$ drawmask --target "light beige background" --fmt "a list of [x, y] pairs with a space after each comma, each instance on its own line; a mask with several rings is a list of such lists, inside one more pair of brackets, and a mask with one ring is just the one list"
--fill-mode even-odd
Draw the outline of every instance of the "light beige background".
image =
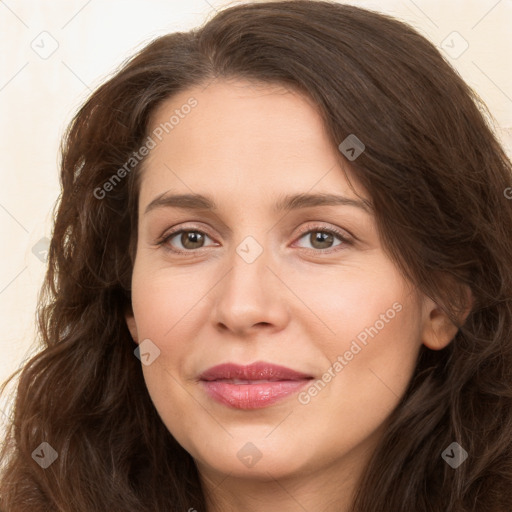
[[[201, 23], [222, 6], [241, 2], [189, 0], [55, 0], [51, 2], [8, 0], [0, 2], [0, 230], [2, 242], [0, 274], [0, 382], [17, 369], [37, 347], [35, 340], [35, 311], [37, 297], [44, 273], [44, 239], [51, 235], [52, 208], [59, 193], [58, 172], [58, 146], [64, 129], [79, 105], [121, 62], [154, 37], [172, 31], [189, 29]], [[345, 2], [391, 14], [411, 24], [438, 46], [463, 77], [486, 102], [497, 122], [496, 130], [508, 152], [512, 155], [512, 88], [510, 27], [512, 23], [512, 0], [383, 0]], [[9, 400], [0, 401], [0, 421], [9, 408]]]

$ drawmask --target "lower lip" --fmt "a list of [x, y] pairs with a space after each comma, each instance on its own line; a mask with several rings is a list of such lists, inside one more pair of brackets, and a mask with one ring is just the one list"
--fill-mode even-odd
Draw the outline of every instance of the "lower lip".
[[257, 409], [266, 407], [271, 405], [298, 391], [310, 382], [310, 378], [301, 380], [268, 382], [259, 384], [236, 384], [220, 381], [201, 381], [207, 393], [210, 397], [223, 404], [238, 409]]

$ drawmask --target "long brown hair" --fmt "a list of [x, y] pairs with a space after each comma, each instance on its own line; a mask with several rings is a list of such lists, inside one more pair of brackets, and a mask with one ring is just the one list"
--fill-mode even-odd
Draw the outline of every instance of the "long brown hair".
[[[334, 146], [353, 133], [366, 145], [363, 154], [347, 163], [370, 195], [383, 245], [405, 277], [445, 309], [460, 330], [444, 350], [434, 351], [422, 346], [412, 380], [398, 407], [391, 414], [388, 428], [359, 483], [352, 512], [400, 512], [511, 511], [512, 501], [512, 203], [503, 192], [512, 185], [511, 164], [489, 126], [485, 106], [434, 46], [408, 25], [381, 14], [335, 2], [295, 0], [240, 5], [223, 9], [197, 30], [159, 37], [139, 52], [89, 98], [71, 122], [62, 145], [61, 189], [38, 316], [43, 349], [21, 370], [9, 433], [2, 450], [1, 502], [2, 512], [96, 511], [206, 512], [205, 498], [192, 457], [171, 437], [152, 404], [124, 317], [130, 305], [130, 283], [136, 238], [138, 177], [144, 160], [130, 168], [105, 192], [104, 184], [126, 164], [148, 137], [148, 119], [162, 101], [187, 88], [228, 76], [284, 85], [306, 94], [317, 105]], [[441, 453], [456, 441], [469, 455], [457, 469], [446, 463]], [[31, 454], [46, 441], [59, 456], [44, 470]], [[458, 314], [466, 306], [463, 285], [470, 288], [474, 303], [462, 326]]]

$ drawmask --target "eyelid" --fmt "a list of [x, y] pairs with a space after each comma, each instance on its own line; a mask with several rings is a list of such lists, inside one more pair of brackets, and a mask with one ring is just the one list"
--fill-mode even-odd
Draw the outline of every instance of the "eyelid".
[[330, 232], [334, 233], [342, 238], [349, 239], [351, 240], [356, 238], [350, 233], [346, 230], [339, 228], [335, 226], [323, 223], [320, 221], [309, 221], [306, 225], [299, 227], [299, 235], [301, 236], [312, 231], [317, 231], [321, 232], [323, 231]]

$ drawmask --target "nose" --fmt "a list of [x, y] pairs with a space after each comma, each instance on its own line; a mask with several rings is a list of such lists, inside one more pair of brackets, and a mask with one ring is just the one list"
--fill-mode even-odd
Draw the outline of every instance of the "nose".
[[213, 320], [217, 328], [225, 331], [229, 331], [238, 336], [246, 336], [264, 328], [268, 333], [278, 331], [284, 328], [289, 321], [289, 314], [287, 290], [273, 267], [270, 254], [266, 249], [262, 254], [254, 261], [249, 263], [234, 250], [230, 262], [230, 269], [215, 288], [213, 314]]

